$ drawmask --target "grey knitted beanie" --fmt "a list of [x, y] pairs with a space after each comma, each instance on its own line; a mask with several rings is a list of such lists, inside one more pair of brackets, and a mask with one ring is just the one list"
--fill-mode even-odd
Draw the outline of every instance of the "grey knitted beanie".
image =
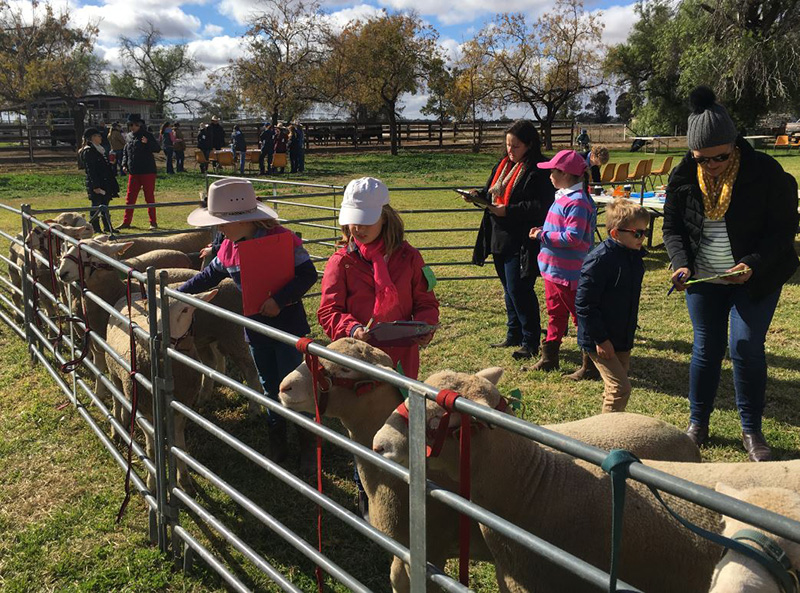
[[689, 150], [698, 150], [710, 147], [733, 143], [738, 135], [736, 127], [724, 106], [717, 103], [715, 95], [711, 89], [703, 85], [693, 90], [689, 98], [692, 111], [688, 119], [687, 142]]

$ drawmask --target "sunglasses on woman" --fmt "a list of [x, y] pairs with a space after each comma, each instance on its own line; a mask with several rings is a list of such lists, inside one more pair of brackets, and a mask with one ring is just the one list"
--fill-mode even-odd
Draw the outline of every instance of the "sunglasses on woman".
[[645, 237], [649, 237], [650, 233], [650, 229], [618, 229], [619, 232], [631, 233], [635, 239], [639, 239]]
[[707, 163], [711, 161], [719, 163], [727, 161], [731, 157], [731, 152], [722, 154], [710, 157], [692, 157], [698, 165], [702, 165]]

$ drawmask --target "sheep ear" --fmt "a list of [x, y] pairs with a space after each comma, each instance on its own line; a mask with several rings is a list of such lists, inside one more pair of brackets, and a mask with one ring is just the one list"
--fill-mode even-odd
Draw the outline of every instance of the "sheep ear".
[[119, 243], [113, 245], [114, 252], [119, 256], [121, 256], [129, 249], [135, 244], [132, 240], [127, 242]]
[[721, 482], [718, 482], [715, 487], [715, 490], [720, 493], [737, 499], [742, 500], [741, 491], [733, 487]]
[[218, 289], [213, 289], [208, 291], [200, 293], [193, 295], [195, 297], [204, 301], [209, 302], [218, 294]]
[[504, 372], [503, 368], [499, 367], [490, 367], [476, 373], [476, 376], [486, 379], [494, 385], [497, 385]]
[[78, 240], [88, 238], [92, 235], [86, 236], [86, 227], [76, 227], [66, 226], [58, 224], [51, 225], [67, 235], [73, 238]]

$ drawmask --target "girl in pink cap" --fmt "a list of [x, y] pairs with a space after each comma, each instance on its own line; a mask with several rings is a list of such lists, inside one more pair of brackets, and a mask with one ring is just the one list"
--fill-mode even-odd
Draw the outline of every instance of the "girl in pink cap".
[[549, 210], [543, 226], [530, 229], [530, 237], [541, 244], [538, 260], [539, 268], [545, 284], [545, 299], [549, 319], [546, 337], [542, 344], [542, 357], [531, 369], [549, 371], [559, 369], [559, 354], [561, 342], [565, 334], [570, 315], [576, 325], [575, 301], [577, 286], [583, 261], [591, 247], [596, 224], [596, 207], [588, 192], [588, 177], [586, 173], [586, 162], [576, 151], [564, 150], [559, 152], [549, 161], [537, 164], [538, 168], [551, 170], [550, 179], [557, 190], [555, 200]]

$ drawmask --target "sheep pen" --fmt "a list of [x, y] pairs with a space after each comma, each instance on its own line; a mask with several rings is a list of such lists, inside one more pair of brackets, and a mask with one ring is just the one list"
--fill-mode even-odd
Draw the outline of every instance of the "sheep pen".
[[[558, 377], [524, 373], [506, 359], [505, 353], [487, 350], [484, 343], [499, 331], [495, 317], [501, 297], [496, 281], [441, 283], [436, 290], [448, 321], [423, 357], [423, 376], [441, 367], [467, 371], [492, 365], [506, 367], [505, 385], [521, 389], [526, 405], [521, 412], [525, 418], [550, 423], [574, 421], [593, 414], [598, 407], [598, 383], [568, 384]], [[634, 393], [628, 410], [654, 416], [682, 429], [685, 416], [685, 370], [688, 357], [684, 344], [691, 345], [691, 334], [681, 300], [663, 300], [664, 251], [655, 250], [649, 258], [643, 302], [642, 331], [633, 356]], [[792, 387], [799, 375], [792, 367], [791, 343], [796, 340], [796, 318], [787, 314], [790, 304], [797, 302], [796, 287], [788, 287], [776, 319], [775, 329], [769, 338], [770, 392], [765, 428], [776, 443], [778, 456], [786, 459], [797, 455], [796, 411], [790, 407]], [[280, 515], [280, 509], [287, 507], [287, 524], [313, 542], [313, 505], [296, 501], [291, 491], [233, 462], [201, 430], [187, 428], [187, 447], [208, 465], [224, 474], [232, 484], [242, 485]], [[386, 590], [388, 567], [384, 562], [385, 554], [364, 539], [326, 519], [328, 541], [332, 542], [330, 553], [375, 590]], [[703, 456], [718, 461], [735, 461], [743, 458], [735, 444], [736, 418], [730, 407], [730, 367], [724, 366], [720, 409], [715, 415], [716, 434]], [[247, 421], [246, 410], [231, 406], [233, 398], [212, 402], [200, 409], [217, 423], [257, 448], [264, 441], [264, 427]], [[265, 529], [247, 521], [240, 528], [269, 559], [293, 574], [311, 575], [310, 563], [295, 553], [277, 551], [281, 542], [265, 533]], [[353, 459], [327, 447], [325, 480], [331, 496], [350, 509], [353, 491], [349, 478]], [[472, 568], [473, 586], [480, 591], [493, 591], [491, 569], [480, 564]], [[226, 515], [229, 503], [200, 477], [214, 507], [234, 525], [239, 523], [234, 514]], [[492, 272], [460, 266], [436, 269], [440, 275], [484, 274]], [[409, 235], [412, 244], [432, 247], [441, 243], [435, 233]], [[453, 201], [445, 192], [424, 194], [431, 207], [448, 207]], [[464, 227], [473, 225], [475, 217], [448, 213], [446, 225]], [[429, 261], [451, 262], [464, 260], [463, 253], [450, 257], [448, 253], [424, 254]], [[475, 236], [470, 232], [447, 236], [447, 244], [468, 244]], [[300, 207], [282, 207], [281, 215], [289, 219], [308, 217]], [[391, 197], [402, 207], [416, 207], [416, 198], [406, 193]], [[573, 335], [566, 342], [566, 368], [578, 362], [570, 349], [575, 347]], [[256, 586], [270, 587], [252, 570], [241, 568]], [[322, 240], [326, 235], [305, 226], [304, 238]], [[409, 216], [408, 227], [436, 226], [439, 222], [422, 222]], [[314, 588], [310, 580], [298, 575], [298, 582], [305, 591]], [[311, 198], [309, 204], [329, 205], [330, 200]], [[323, 258], [330, 250], [318, 248], [314, 253]], [[306, 308], [312, 313], [316, 299], [312, 298]], [[176, 215], [175, 227], [184, 228]], [[169, 225], [168, 214], [163, 217], [165, 228]], [[119, 478], [110, 479], [119, 490]], [[319, 329], [315, 327], [313, 337], [320, 338]], [[206, 580], [213, 589], [215, 580]]]

